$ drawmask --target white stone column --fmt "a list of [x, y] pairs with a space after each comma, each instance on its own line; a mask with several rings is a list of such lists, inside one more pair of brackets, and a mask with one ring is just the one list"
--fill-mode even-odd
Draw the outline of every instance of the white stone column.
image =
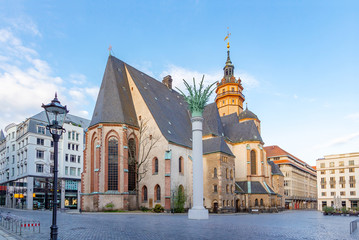
[[193, 167], [193, 207], [189, 210], [188, 215], [188, 219], [208, 219], [208, 210], [203, 207], [203, 153], [202, 130], [202, 124], [203, 120], [202, 116], [195, 116], [191, 118], [192, 124], [192, 140], [193, 146], [192, 144]]
[[34, 178], [32, 177], [27, 177], [27, 189], [26, 206], [27, 204], [26, 208], [29, 210], [32, 210], [33, 208], [33, 196], [34, 190], [33, 192], [34, 186]]

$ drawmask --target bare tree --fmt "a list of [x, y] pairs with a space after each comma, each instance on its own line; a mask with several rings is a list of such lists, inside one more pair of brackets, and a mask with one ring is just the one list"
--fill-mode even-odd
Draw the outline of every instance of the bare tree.
[[[149, 169], [150, 156], [152, 152], [157, 146], [158, 141], [160, 140], [160, 136], [155, 136], [150, 130], [147, 120], [140, 119], [139, 123], [139, 127], [138, 131], [133, 130], [127, 135], [128, 147], [128, 157], [129, 175], [133, 174], [129, 177], [129, 181], [132, 177], [135, 183], [131, 190], [136, 192], [136, 208], [139, 209], [140, 201], [140, 191], [139, 187], [141, 182], [145, 177]], [[137, 140], [138, 152], [136, 146], [136, 142], [132, 136], [137, 136]], [[129, 191], [130, 189], [130, 181], [129, 182]]]

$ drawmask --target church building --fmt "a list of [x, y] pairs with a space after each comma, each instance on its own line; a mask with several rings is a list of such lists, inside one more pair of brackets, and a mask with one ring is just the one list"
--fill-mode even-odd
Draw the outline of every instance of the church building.
[[[183, 96], [173, 89], [171, 76], [167, 76], [160, 82], [115, 57], [110, 55], [107, 64], [90, 125], [86, 134], [86, 146], [84, 152], [84, 170], [82, 174], [82, 182], [81, 207], [83, 211], [103, 211], [110, 207], [114, 209], [132, 210], [140, 206], [151, 208], [160, 203], [167, 211], [173, 207], [173, 198], [176, 191], [184, 191], [186, 198], [185, 208], [190, 208], [192, 204], [192, 146], [191, 117]], [[204, 206], [211, 212], [231, 212], [252, 209], [271, 209], [283, 207], [283, 175], [276, 165], [267, 161], [266, 153], [263, 148], [264, 143], [261, 137], [260, 120], [255, 114], [242, 106], [245, 100], [241, 79], [234, 76], [234, 66], [231, 61], [228, 44], [227, 59], [225, 64], [223, 77], [217, 84], [215, 102], [209, 104], [204, 108], [203, 119]]]

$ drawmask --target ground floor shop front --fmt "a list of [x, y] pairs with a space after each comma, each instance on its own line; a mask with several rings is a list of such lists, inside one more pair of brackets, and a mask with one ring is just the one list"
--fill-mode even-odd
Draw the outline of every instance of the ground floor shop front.
[[[44, 209], [51, 209], [53, 205], [53, 183], [52, 178], [40, 177], [26, 177], [5, 183], [0, 186], [0, 206], [4, 206], [10, 208], [33, 209], [33, 210]], [[75, 209], [79, 208], [79, 202], [80, 185], [80, 180], [76, 179], [59, 179], [57, 189], [58, 208], [70, 208]]]

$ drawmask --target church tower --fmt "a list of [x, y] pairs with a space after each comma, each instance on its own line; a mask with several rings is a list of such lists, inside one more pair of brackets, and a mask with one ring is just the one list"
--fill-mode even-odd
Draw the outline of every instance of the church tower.
[[217, 106], [220, 116], [223, 116], [235, 113], [238, 115], [243, 111], [243, 102], [245, 101], [245, 97], [242, 93], [243, 87], [241, 83], [241, 80], [238, 76], [238, 81], [234, 76], [234, 66], [230, 59], [230, 52], [229, 50], [230, 46], [228, 41], [227, 46], [227, 59], [224, 69], [224, 75], [221, 81], [217, 83], [216, 95], [216, 102]]

